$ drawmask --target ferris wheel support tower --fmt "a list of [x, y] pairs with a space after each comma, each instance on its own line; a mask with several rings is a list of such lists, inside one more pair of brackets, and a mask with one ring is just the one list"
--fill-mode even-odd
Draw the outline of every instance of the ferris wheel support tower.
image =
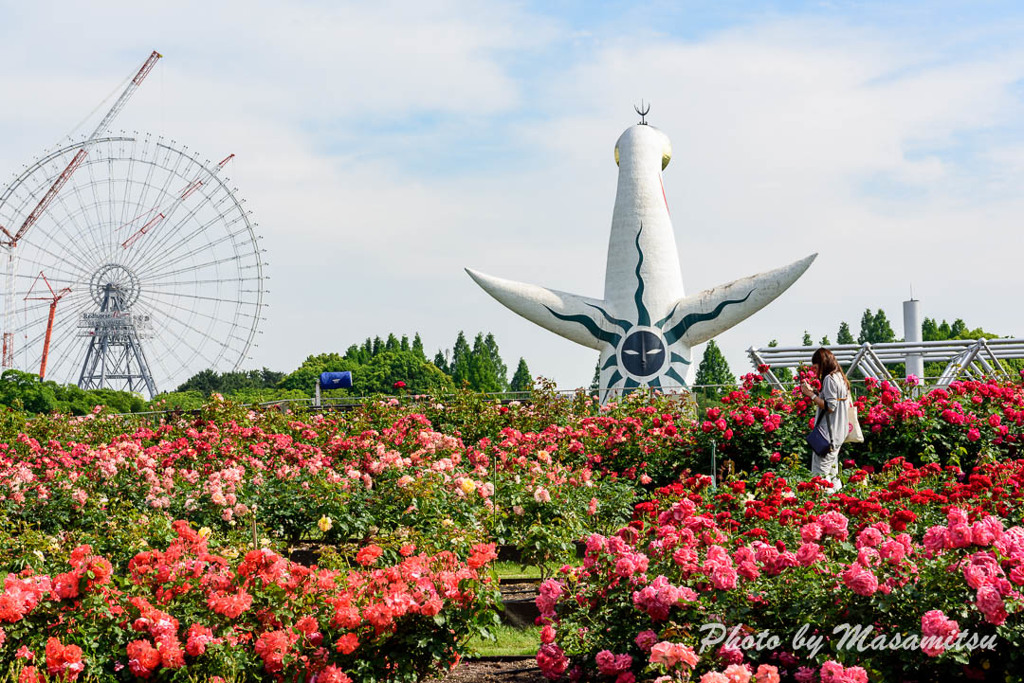
[[[0, 368], [13, 367], [13, 345], [14, 337], [11, 323], [14, 293], [15, 289], [14, 279], [16, 271], [16, 248], [19, 242], [33, 225], [37, 222], [84, 160], [92, 143], [104, 133], [163, 55], [153, 51], [91, 134], [80, 147], [78, 151], [13, 235], [4, 225], [0, 229], [7, 239], [0, 239], [0, 245], [6, 247], [8, 252], [8, 265], [2, 343], [2, 356], [0, 356]], [[5, 197], [0, 197], [1, 204]]]

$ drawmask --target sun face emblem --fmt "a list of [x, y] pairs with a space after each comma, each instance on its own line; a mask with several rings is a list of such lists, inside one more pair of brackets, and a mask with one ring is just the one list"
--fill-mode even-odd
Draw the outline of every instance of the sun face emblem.
[[624, 369], [628, 375], [638, 378], [646, 378], [659, 374], [666, 361], [666, 347], [660, 331], [653, 329], [634, 328], [623, 340], [621, 347], [618, 351], [620, 367]]

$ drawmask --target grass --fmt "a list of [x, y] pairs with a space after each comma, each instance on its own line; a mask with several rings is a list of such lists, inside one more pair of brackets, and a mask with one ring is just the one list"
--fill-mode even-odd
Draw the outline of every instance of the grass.
[[[495, 562], [492, 566], [498, 577], [504, 579], [538, 579], [554, 576], [566, 563], [564, 562], [547, 564], [543, 567], [536, 565], [530, 565], [524, 566], [517, 562], [507, 561]], [[581, 559], [574, 558], [567, 563], [574, 566], [582, 563]]]
[[540, 627], [531, 627], [524, 629], [515, 628], [510, 626], [501, 625], [492, 630], [497, 640], [491, 641], [479, 637], [475, 637], [469, 641], [469, 646], [476, 656], [492, 657], [499, 656], [531, 656], [537, 653], [540, 643]]
[[[541, 578], [542, 574], [542, 568], [535, 565], [530, 565], [524, 566], [517, 562], [507, 561], [495, 562], [492, 566], [499, 578], [507, 579], [518, 578]], [[551, 575], [558, 567], [550, 566], [546, 568], [546, 575]]]

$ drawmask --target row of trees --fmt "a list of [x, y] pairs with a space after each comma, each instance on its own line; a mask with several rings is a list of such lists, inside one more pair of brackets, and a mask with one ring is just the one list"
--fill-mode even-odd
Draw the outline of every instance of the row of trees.
[[[361, 344], [351, 346], [342, 354], [330, 352], [310, 356], [291, 374], [267, 369], [221, 373], [209, 369], [195, 374], [171, 393], [158, 396], [149, 405], [136, 395], [109, 390], [84, 391], [75, 386], [40, 381], [33, 375], [14, 370], [6, 371], [0, 380], [0, 404], [35, 413], [58, 411], [73, 414], [84, 414], [101, 404], [123, 413], [150, 408], [197, 408], [215, 392], [246, 403], [309, 398], [322, 372], [352, 371], [353, 388], [334, 392], [355, 395], [410, 393], [446, 393], [462, 387], [479, 392], [530, 391], [534, 382], [525, 359], [521, 357], [511, 379], [493, 333], [477, 333], [471, 346], [464, 332], [459, 332], [451, 349], [441, 349], [429, 360], [419, 334], [368, 338]], [[712, 339], [707, 345], [694, 382], [710, 397], [720, 396], [737, 381], [718, 345]], [[836, 344], [896, 342], [896, 335], [884, 311], [867, 309], [861, 317], [859, 334], [855, 338], [847, 321], [839, 323]], [[925, 317], [922, 327], [924, 341], [998, 337], [980, 328], [970, 329], [960, 318], [951, 323]], [[928, 376], [942, 372], [941, 363], [928, 363], [925, 369]], [[779, 368], [774, 371], [784, 382], [793, 378], [789, 369]], [[810, 333], [805, 330], [802, 341], [805, 346], [816, 345]], [[817, 343], [828, 346], [832, 345], [827, 334]], [[1024, 366], [1020, 361], [1009, 363], [1013, 370]], [[599, 374], [596, 370], [592, 388], [596, 388]], [[774, 339], [767, 346], [778, 346]]]
[[108, 389], [96, 389], [84, 390], [75, 385], [62, 385], [52, 381], [40, 381], [38, 374], [24, 372], [14, 369], [6, 369], [0, 376], [0, 404], [13, 410], [31, 413], [47, 413], [56, 412], [73, 415], [84, 415], [90, 413], [97, 406], [106, 406], [117, 412], [138, 412], [144, 410], [147, 405], [145, 400], [136, 394]]
[[427, 357], [421, 337], [417, 332], [411, 340], [407, 335], [368, 338], [361, 344], [353, 344], [342, 354], [331, 352], [308, 356], [297, 369], [287, 374], [267, 369], [219, 374], [212, 370], [200, 372], [178, 387], [174, 393], [160, 396], [161, 406], [188, 408], [200, 405], [214, 391], [241, 402], [261, 402], [312, 397], [321, 372], [352, 371], [353, 385], [351, 389], [329, 391], [327, 395], [345, 394], [358, 396], [409, 393], [413, 394], [446, 393], [462, 387], [480, 392], [529, 391], [534, 384], [526, 360], [521, 357], [511, 381], [493, 333], [478, 333], [471, 347], [464, 332], [460, 331], [452, 348], [439, 350], [432, 360]]

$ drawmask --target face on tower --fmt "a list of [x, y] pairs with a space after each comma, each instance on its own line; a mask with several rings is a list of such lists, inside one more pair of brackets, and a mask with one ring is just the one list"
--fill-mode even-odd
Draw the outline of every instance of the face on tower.
[[659, 330], [648, 328], [633, 328], [624, 338], [618, 351], [619, 367], [623, 368], [629, 375], [639, 379], [645, 379], [659, 374], [666, 363], [667, 352], [665, 342]]

